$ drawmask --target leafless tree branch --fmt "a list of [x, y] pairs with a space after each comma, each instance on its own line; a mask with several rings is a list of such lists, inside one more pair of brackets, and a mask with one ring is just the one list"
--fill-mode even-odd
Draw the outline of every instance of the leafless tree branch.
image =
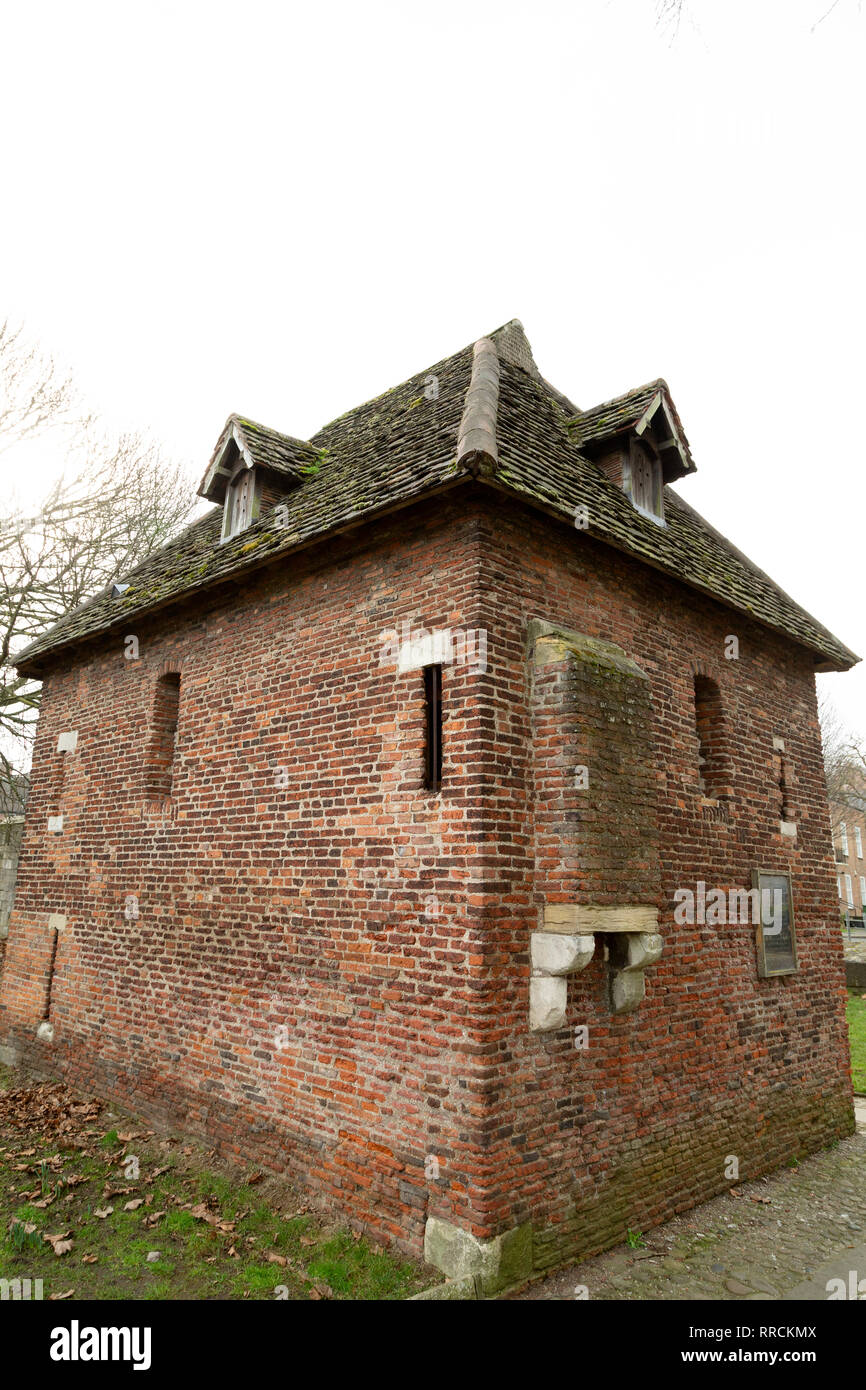
[[123, 576], [178, 532], [188, 519], [195, 499], [190, 482], [181, 467], [164, 457], [155, 443], [135, 433], [112, 437], [80, 410], [72, 379], [59, 377], [52, 361], [24, 342], [21, 332], [4, 324], [0, 333], [0, 451], [46, 436], [66, 467], [33, 515], [16, 507], [0, 513], [0, 795], [12, 792], [10, 784], [27, 764], [39, 708], [39, 684], [16, 675], [15, 658], [25, 646], [61, 618]]

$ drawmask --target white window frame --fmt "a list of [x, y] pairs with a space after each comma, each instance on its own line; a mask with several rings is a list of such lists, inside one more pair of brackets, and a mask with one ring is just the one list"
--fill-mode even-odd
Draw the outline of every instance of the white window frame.
[[859, 878], [861, 904], [861, 908], [866, 907], [866, 876], [861, 875]]
[[845, 822], [841, 822], [839, 827], [840, 831], [842, 848], [845, 859], [849, 858], [849, 845], [847, 831], [847, 825]]
[[846, 899], [848, 908], [851, 909], [854, 907], [854, 898], [852, 878], [851, 875], [846, 873], [845, 876]]
[[860, 826], [855, 826], [854, 831], [856, 855], [858, 859], [863, 859], [863, 852], [862, 835]]

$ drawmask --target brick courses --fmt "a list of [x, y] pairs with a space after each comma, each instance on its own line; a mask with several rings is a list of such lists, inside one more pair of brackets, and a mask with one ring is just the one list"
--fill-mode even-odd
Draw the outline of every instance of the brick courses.
[[[133, 621], [141, 656], [130, 661], [118, 634], [48, 672], [0, 1004], [0, 1037], [17, 1048], [25, 1072], [56, 1074], [210, 1138], [225, 1152], [292, 1173], [351, 1221], [418, 1254], [427, 1216], [440, 1216], [484, 1238], [532, 1220], [536, 1269], [601, 1247], [723, 1190], [727, 1155], [750, 1177], [853, 1130], [838, 910], [810, 651], [588, 536], [472, 483], [457, 500], [429, 499], [363, 533], [329, 541], [185, 606]], [[634, 873], [611, 841], [611, 825], [643, 823], [651, 783], [662, 885], [655, 884], [665, 953], [647, 974], [647, 999], [633, 1014], [611, 1016], [603, 950], [569, 984], [568, 1027], [543, 1036], [528, 1033], [529, 936], [548, 897], [545, 863], [536, 861], [546, 755], [589, 765], [616, 753], [601, 696], [581, 703], [581, 738], [546, 749], [534, 715], [526, 632], [537, 618], [619, 645], [648, 676], [653, 737], [630, 795], [602, 809], [606, 832], [585, 854], [595, 887]], [[674, 925], [673, 890], [696, 885], [749, 888], [751, 868], [791, 868], [801, 972], [769, 981], [757, 978], [753, 928]], [[487, 670], [457, 664], [444, 669], [444, 777], [441, 795], [424, 791], [422, 673], [380, 665], [383, 631], [413, 626], [487, 629]], [[717, 682], [722, 700], [733, 797], [724, 802], [702, 795], [694, 697], [696, 673]], [[180, 672], [180, 707], [170, 801], [153, 804], [146, 782], [159, 675]], [[781, 836], [772, 738], [785, 738], [788, 799], [797, 837]], [[37, 1040], [52, 958], [48, 914], [63, 913], [51, 991], [52, 1045]], [[59, 732], [79, 730], [76, 753], [55, 753]], [[739, 636], [739, 660], [724, 659], [728, 635]], [[590, 1047], [577, 1051], [572, 1033], [587, 1024]], [[63, 812], [63, 833], [48, 834], [47, 817]]]

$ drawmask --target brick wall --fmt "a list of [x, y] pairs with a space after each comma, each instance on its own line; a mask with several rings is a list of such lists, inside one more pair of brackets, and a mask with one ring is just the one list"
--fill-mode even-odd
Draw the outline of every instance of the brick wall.
[[[0, 1037], [15, 1044], [26, 1071], [52, 1071], [209, 1136], [224, 1150], [291, 1172], [375, 1234], [420, 1251], [426, 1215], [439, 1215], [485, 1237], [532, 1218], [537, 1266], [601, 1246], [722, 1189], [725, 1156], [737, 1153], [746, 1176], [851, 1130], [837, 905], [810, 657], [763, 630], [586, 537], [478, 493], [403, 514], [370, 537], [331, 542], [227, 593], [138, 625], [139, 660], [126, 660], [121, 635], [46, 680], [18, 890], [0, 999]], [[541, 1037], [528, 1033], [529, 936], [547, 899], [543, 874], [536, 872], [537, 787], [527, 630], [539, 618], [620, 646], [647, 676], [653, 732], [643, 786], [653, 785], [660, 882], [653, 880], [666, 952], [647, 974], [647, 999], [634, 1014], [611, 1017], [602, 951], [570, 984], [568, 1028]], [[673, 890], [696, 882], [748, 887], [751, 867], [792, 867], [801, 974], [778, 980], [757, 979], [753, 929], [673, 925]], [[383, 635], [403, 622], [488, 631], [487, 666], [456, 664], [444, 670], [444, 784], [441, 796], [424, 791], [422, 673], [380, 665]], [[694, 674], [717, 680], [731, 733], [734, 798], [728, 806], [700, 794]], [[179, 714], [170, 800], [155, 805], [145, 793], [158, 676], [180, 672]], [[773, 736], [786, 738], [796, 841], [780, 836], [773, 781]], [[52, 960], [48, 913], [64, 913], [50, 988], [54, 1044], [36, 1042]], [[80, 731], [75, 754], [54, 753], [59, 731]], [[724, 660], [725, 636], [739, 634], [739, 661]], [[574, 1049], [575, 1025], [589, 1025], [589, 1048]], [[588, 763], [606, 756], [599, 722]], [[47, 834], [47, 816], [63, 812], [63, 833]], [[607, 844], [614, 876], [622, 868], [616, 845]]]
[[[503, 509], [485, 530], [482, 615], [491, 632], [489, 682], [497, 695], [487, 754], [494, 793], [485, 803], [485, 839], [503, 850], [488, 903], [489, 967], [484, 995], [490, 1022], [485, 1055], [494, 1110], [488, 1149], [491, 1229], [533, 1219], [536, 1266], [621, 1239], [627, 1225], [644, 1228], [722, 1189], [727, 1155], [738, 1155], [741, 1174], [756, 1174], [852, 1129], [841, 946], [811, 658], [757, 625], [596, 544]], [[547, 897], [548, 883], [534, 874], [530, 836], [532, 764], [565, 753], [565, 744], [537, 751], [523, 732], [531, 727], [530, 677], [525, 657], [526, 624], [539, 617], [620, 646], [650, 678], [654, 725], [656, 799], [662, 879], [659, 901], [664, 954], [646, 974], [647, 999], [633, 1014], [611, 1016], [605, 955], [598, 948], [588, 968], [570, 978], [568, 1026], [552, 1035], [532, 1036], [526, 1028], [527, 938]], [[751, 868], [792, 870], [801, 972], [793, 977], [758, 979], [753, 926], [674, 925], [674, 890], [697, 884], [748, 889]], [[725, 743], [735, 795], [730, 802], [702, 795], [694, 695], [695, 674], [717, 681], [725, 713]], [[784, 738], [795, 839], [782, 835], [773, 767], [773, 737]], [[589, 763], [589, 800], [582, 816], [593, 815], [593, 761], [599, 756], [598, 721], [590, 715], [566, 761]], [[576, 1051], [574, 1028], [589, 1028], [589, 1047]], [[624, 832], [635, 803], [627, 795], [621, 808]], [[729, 636], [738, 637], [738, 660], [725, 658]], [[610, 846], [614, 881], [624, 857]]]

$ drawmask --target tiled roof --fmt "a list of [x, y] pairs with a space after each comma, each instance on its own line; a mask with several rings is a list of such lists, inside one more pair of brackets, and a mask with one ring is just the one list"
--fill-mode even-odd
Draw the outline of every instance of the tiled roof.
[[[39, 674], [71, 647], [111, 631], [129, 631], [130, 620], [289, 552], [320, 537], [442, 489], [457, 486], [471, 476], [568, 522], [579, 505], [587, 508], [590, 534], [781, 632], [813, 651], [819, 669], [846, 669], [859, 659], [669, 489], [665, 488], [665, 527], [639, 514], [622, 491], [580, 449], [574, 434], [581, 421], [604, 413], [605, 427], [629, 415], [638, 420], [662, 381], [575, 416], [575, 406], [541, 379], [520, 325], [515, 320], [475, 346], [463, 350], [332, 422], [309, 441], [299, 441], [234, 416], [257, 458], [282, 459], [290, 470], [299, 462], [301, 480], [281, 500], [279, 514], [267, 509], [247, 530], [220, 544], [221, 509], [216, 508], [126, 576], [129, 588], [117, 599], [103, 593], [61, 620], [17, 658], [22, 673]], [[478, 451], [479, 425], [487, 432], [495, 416], [494, 450]], [[474, 446], [458, 458], [458, 438], [469, 438]]]
[[318, 459], [318, 452], [310, 442], [298, 440], [240, 416], [235, 415], [229, 419], [239, 430], [254, 462], [276, 473], [299, 480], [315, 469]]

